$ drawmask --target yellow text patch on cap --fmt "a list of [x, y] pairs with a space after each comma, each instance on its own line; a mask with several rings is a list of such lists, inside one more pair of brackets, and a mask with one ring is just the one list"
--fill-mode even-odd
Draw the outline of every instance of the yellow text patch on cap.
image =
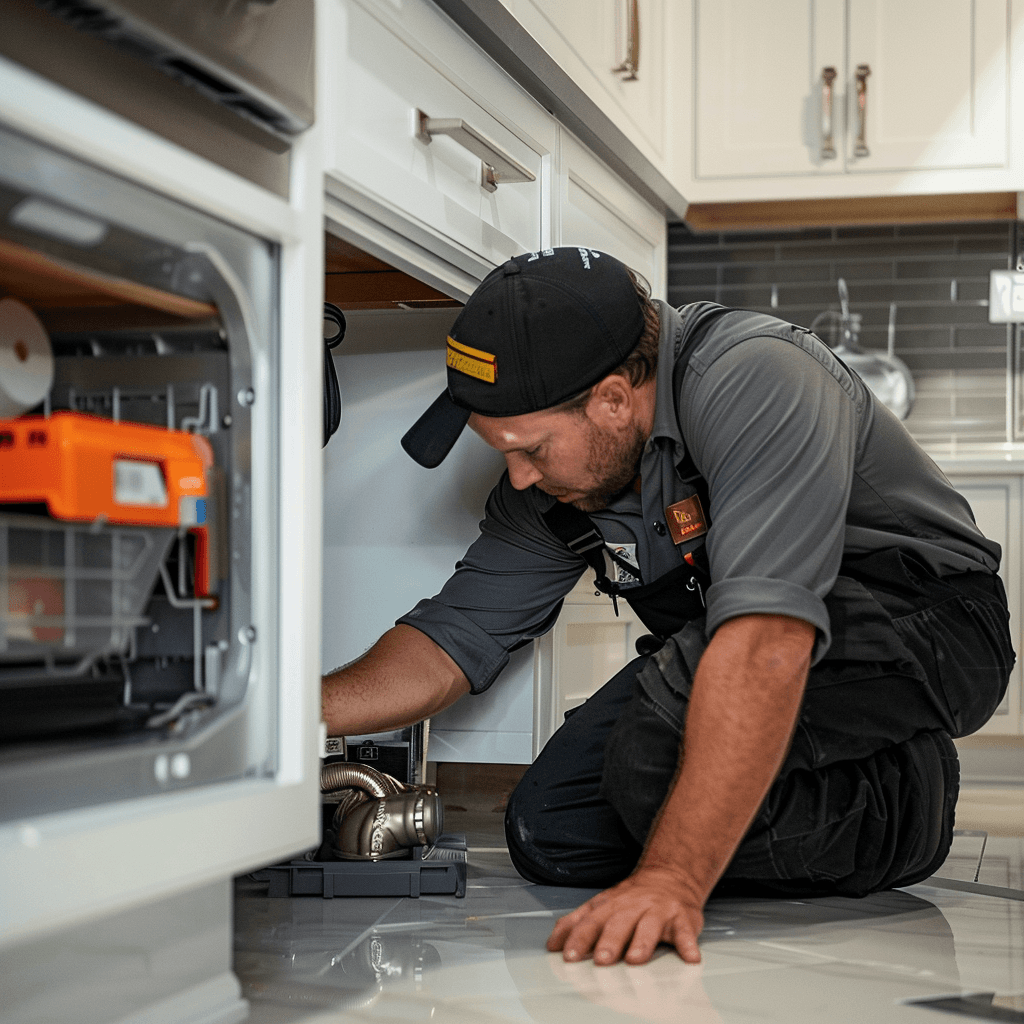
[[497, 368], [495, 355], [481, 351], [458, 342], [449, 336], [447, 339], [446, 364], [450, 368], [491, 384], [496, 383]]

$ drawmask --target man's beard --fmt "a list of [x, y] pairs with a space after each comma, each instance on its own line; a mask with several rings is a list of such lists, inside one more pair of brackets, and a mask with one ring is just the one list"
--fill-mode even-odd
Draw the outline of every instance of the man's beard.
[[594, 512], [605, 508], [616, 495], [630, 487], [636, 476], [646, 440], [641, 430], [634, 426], [630, 435], [622, 439], [591, 424], [589, 434], [587, 469], [595, 480], [594, 487], [584, 497], [570, 502], [573, 506], [584, 512]]

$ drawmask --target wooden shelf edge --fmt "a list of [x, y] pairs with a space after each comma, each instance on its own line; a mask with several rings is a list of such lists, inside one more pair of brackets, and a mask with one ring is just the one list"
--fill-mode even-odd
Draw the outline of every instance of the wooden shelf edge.
[[812, 199], [721, 203], [693, 203], [688, 208], [684, 224], [695, 232], [717, 232], [906, 224], [955, 223], [995, 220], [1015, 220], [1018, 216], [1017, 192], [984, 193]]
[[[0, 295], [4, 290], [4, 279], [9, 272], [22, 287], [28, 282], [40, 281], [49, 289], [45, 300], [34, 301], [32, 296], [24, 296], [18, 287], [9, 288], [13, 297], [24, 297], [33, 308], [45, 309], [63, 306], [85, 306], [128, 305], [148, 308], [188, 320], [207, 319], [218, 314], [214, 305], [142, 284], [73, 265], [7, 240], [0, 238]], [[62, 289], [68, 296], [61, 298]]]

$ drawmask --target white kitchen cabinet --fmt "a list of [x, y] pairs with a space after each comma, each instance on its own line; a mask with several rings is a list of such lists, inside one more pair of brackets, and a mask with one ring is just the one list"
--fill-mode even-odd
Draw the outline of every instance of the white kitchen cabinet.
[[630, 139], [651, 163], [664, 173], [672, 158], [675, 105], [666, 72], [674, 49], [668, 23], [672, 14], [665, 0], [501, 0], [502, 4], [611, 121]]
[[[583, 702], [635, 655], [634, 642], [646, 630], [626, 604], [620, 601], [618, 617], [607, 595], [595, 594], [592, 573], [588, 570], [567, 598], [553, 629], [527, 650], [517, 652], [499, 680], [485, 694], [461, 701], [431, 721], [430, 758], [439, 761], [501, 762], [521, 763], [535, 756], [562, 722], [565, 712]], [[556, 193], [553, 197], [553, 245], [577, 245], [604, 250], [647, 278], [655, 297], [664, 297], [666, 284], [666, 221], [565, 130], [561, 129]]]
[[[326, 211], [330, 231], [387, 262], [462, 299], [487, 272], [513, 255], [557, 245], [580, 245], [609, 252], [643, 275], [659, 298], [666, 289], [666, 220], [578, 141], [427, 0], [326, 0], [322, 36], [330, 52], [319, 109], [327, 140]], [[418, 322], [429, 314], [390, 314], [398, 340], [373, 355], [337, 353], [345, 411], [339, 432], [325, 451], [323, 662], [326, 670], [357, 657], [419, 599], [437, 592], [476, 535], [487, 492], [502, 470], [502, 460], [468, 431], [441, 468], [427, 471], [415, 466], [399, 447], [399, 438], [444, 386], [443, 338], [456, 312], [444, 323]], [[489, 692], [460, 701], [431, 720], [429, 757], [436, 761], [528, 763], [551, 730], [549, 639], [518, 652]], [[480, 185], [481, 158], [444, 134], [427, 143], [415, 137], [413, 114], [418, 108], [433, 118], [462, 120], [533, 173], [535, 181], [499, 185], [492, 193]], [[566, 639], [561, 680], [581, 675], [580, 627], [602, 629], [584, 595], [582, 603], [573, 596], [553, 635]], [[615, 672], [604, 670], [617, 658], [594, 646], [593, 689]], [[351, 316], [346, 348], [352, 344], [373, 314]], [[639, 120], [665, 101], [660, 87], [655, 98], [639, 102]], [[633, 621], [627, 607], [620, 604], [622, 623]], [[581, 25], [592, 18], [581, 5]], [[619, 644], [632, 650], [632, 634]]]
[[563, 128], [561, 133], [557, 205], [557, 245], [581, 245], [608, 252], [645, 277], [650, 284], [654, 298], [664, 298], [666, 285], [666, 222], [664, 217], [638, 196]]
[[[541, 248], [547, 243], [551, 166], [558, 131], [552, 118], [425, 0], [408, 0], [398, 11], [393, 4], [336, 0], [326, 6], [327, 24], [321, 37], [331, 50], [324, 99], [328, 193], [426, 250], [435, 252], [476, 279], [515, 253]], [[485, 182], [489, 167], [496, 181]]]
[[562, 723], [567, 712], [580, 705], [636, 656], [635, 640], [648, 631], [625, 601], [618, 601], [618, 615], [608, 596], [595, 590], [593, 573], [589, 568], [575, 588], [569, 594], [553, 629], [536, 642], [534, 716], [534, 754], [538, 752]]
[[1024, 643], [1022, 639], [1022, 575], [1021, 568], [1023, 523], [1022, 518], [1022, 478], [1019, 474], [993, 475], [965, 475], [949, 471], [951, 482], [966, 497], [972, 508], [978, 526], [987, 537], [999, 543], [1002, 548], [1000, 575], [1006, 590], [1010, 615], [1011, 636], [1018, 660], [1011, 676], [1006, 696], [992, 719], [979, 731], [979, 735], [1019, 735], [1024, 733], [1022, 693]]
[[[978, 191], [1020, 188], [1018, 161], [1012, 130], [1011, 102], [1020, 63], [1022, 5], [1013, 0], [786, 0], [767, 5], [754, 0], [692, 0], [688, 45], [681, 39], [681, 51], [692, 54], [693, 151], [689, 178], [675, 183], [691, 201]], [[681, 77], [676, 84], [686, 92], [692, 85]]]
[[[533, 734], [534, 754], [538, 753], [563, 720], [565, 712], [585, 701], [635, 655], [634, 642], [646, 630], [626, 603], [619, 601], [617, 615], [608, 596], [595, 592], [592, 572], [588, 570], [567, 598], [553, 629], [536, 642], [534, 665], [534, 711]], [[666, 284], [666, 219], [641, 199], [567, 131], [561, 130], [555, 245], [581, 245], [610, 253], [647, 279], [654, 297], [664, 299]]]

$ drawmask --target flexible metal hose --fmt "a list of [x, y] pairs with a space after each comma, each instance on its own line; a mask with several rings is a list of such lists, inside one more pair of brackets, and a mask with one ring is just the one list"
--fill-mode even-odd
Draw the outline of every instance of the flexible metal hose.
[[330, 795], [335, 791], [354, 787], [364, 790], [372, 797], [382, 797], [408, 791], [411, 787], [407, 787], [391, 776], [365, 765], [346, 762], [332, 762], [321, 766], [321, 793]]

